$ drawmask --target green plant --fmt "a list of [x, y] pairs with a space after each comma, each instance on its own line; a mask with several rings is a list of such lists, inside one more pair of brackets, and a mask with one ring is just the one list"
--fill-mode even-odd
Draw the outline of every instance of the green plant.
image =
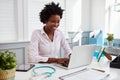
[[113, 41], [114, 39], [114, 35], [112, 34], [107, 33], [107, 35], [108, 35], [106, 39], [109, 41]]
[[16, 67], [16, 56], [14, 52], [9, 50], [4, 50], [6, 51], [0, 51], [0, 70], [4, 70], [11, 69]]

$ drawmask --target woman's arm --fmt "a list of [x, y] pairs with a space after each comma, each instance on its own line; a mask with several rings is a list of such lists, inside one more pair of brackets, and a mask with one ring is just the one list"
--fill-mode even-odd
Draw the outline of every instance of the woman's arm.
[[38, 50], [39, 36], [39, 35], [38, 31], [34, 31], [31, 37], [31, 40], [29, 48], [29, 62], [36, 62], [37, 63], [41, 61], [44, 62], [48, 61], [48, 57], [43, 57], [39, 55]]
[[72, 51], [70, 47], [68, 42], [62, 32], [61, 36], [62, 34], [61, 46], [63, 49], [66, 55], [66, 57], [70, 57], [70, 56], [72, 52]]
[[48, 60], [49, 61], [45, 62], [40, 61], [39, 63], [57, 63], [63, 65], [65, 65], [69, 63], [69, 58], [48, 58]]

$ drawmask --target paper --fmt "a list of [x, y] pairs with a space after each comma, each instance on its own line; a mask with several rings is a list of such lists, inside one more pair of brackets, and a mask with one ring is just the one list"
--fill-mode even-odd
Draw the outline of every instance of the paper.
[[65, 75], [60, 77], [61, 80], [101, 80], [105, 78], [105, 76], [109, 75], [107, 73], [94, 70], [86, 68], [86, 69], [75, 72]]

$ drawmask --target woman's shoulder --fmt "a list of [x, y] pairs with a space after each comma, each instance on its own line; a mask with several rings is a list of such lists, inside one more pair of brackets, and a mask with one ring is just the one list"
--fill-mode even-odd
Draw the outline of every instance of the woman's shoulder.
[[61, 34], [63, 34], [63, 31], [59, 29], [57, 29], [57, 32]]
[[62, 37], [65, 37], [65, 35], [63, 31], [59, 29], [57, 29], [57, 34]]

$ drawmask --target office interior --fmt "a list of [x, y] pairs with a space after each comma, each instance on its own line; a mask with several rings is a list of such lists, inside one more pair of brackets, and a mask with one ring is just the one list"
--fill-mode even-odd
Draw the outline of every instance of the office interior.
[[[71, 48], [75, 46], [77, 46], [89, 44], [96, 44], [99, 46], [107, 46], [107, 42], [106, 37], [107, 37], [107, 33], [111, 33], [114, 34], [113, 48], [114, 47], [120, 48], [120, 33], [119, 29], [120, 11], [120, 0], [0, 0], [0, 50], [9, 49], [15, 50], [17, 58], [17, 63], [20, 64], [25, 64], [29, 62], [27, 57], [28, 55], [28, 47], [30, 40], [31, 35], [32, 33], [35, 29], [39, 29], [43, 27], [43, 24], [40, 22], [39, 17], [39, 13], [45, 4], [50, 2], [53, 1], [56, 3], [58, 3], [59, 2], [61, 7], [64, 8], [64, 12], [62, 20], [61, 20], [59, 28], [64, 32], [65, 36], [68, 41]], [[62, 53], [62, 49], [61, 52], [60, 50], [61, 54], [58, 56], [63, 57]]]

